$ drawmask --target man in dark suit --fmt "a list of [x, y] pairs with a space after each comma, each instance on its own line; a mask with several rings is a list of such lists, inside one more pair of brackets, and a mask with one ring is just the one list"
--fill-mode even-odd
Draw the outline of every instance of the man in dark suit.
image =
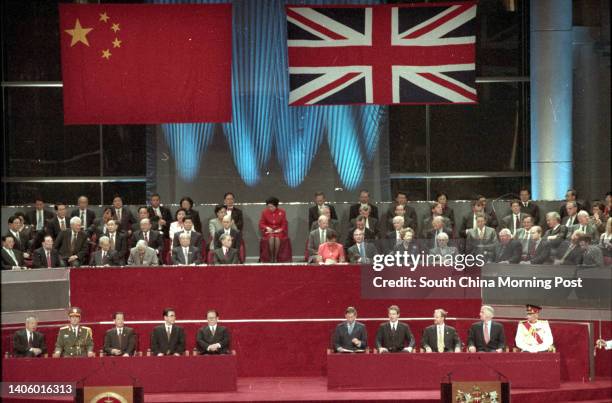
[[155, 356], [172, 355], [179, 356], [185, 352], [185, 336], [184, 329], [176, 325], [175, 326], [176, 316], [174, 308], [165, 308], [163, 312], [164, 324], [155, 327], [151, 335], [151, 351]]
[[[127, 257], [128, 253], [128, 247], [127, 236], [123, 233], [118, 231], [117, 221], [113, 220], [109, 220], [106, 224], [107, 231], [106, 235], [109, 239], [110, 249], [116, 251], [120, 260], [124, 262]], [[102, 238], [98, 238], [98, 240]]]
[[550, 244], [551, 248], [551, 254], [556, 257], [557, 251], [560, 246], [567, 236], [567, 227], [560, 224], [560, 215], [556, 212], [550, 212], [546, 214], [546, 221], [548, 228], [544, 234], [543, 239]]
[[590, 268], [604, 267], [603, 253], [601, 248], [597, 245], [592, 245], [591, 237], [587, 234], [580, 236], [579, 241], [578, 239], [580, 249], [583, 251], [582, 263], [577, 266], [581, 269]]
[[105, 354], [115, 356], [122, 356], [126, 357], [134, 355], [136, 344], [136, 336], [133, 329], [124, 325], [124, 312], [116, 312], [113, 316], [115, 327], [106, 331], [104, 339], [104, 347], [103, 347]]
[[481, 307], [480, 314], [480, 321], [472, 324], [468, 332], [468, 341], [467, 343], [469, 352], [502, 352], [506, 345], [503, 324], [491, 320], [494, 316], [494, 310], [491, 306], [485, 305]]
[[502, 228], [507, 228], [511, 231], [513, 238], [517, 232], [522, 226], [523, 220], [526, 216], [526, 214], [521, 212], [521, 204], [519, 200], [511, 200], [511, 214], [503, 217], [501, 224]]
[[133, 233], [132, 238], [132, 245], [136, 245], [139, 240], [146, 240], [148, 247], [153, 248], [156, 252], [159, 258], [163, 257], [164, 243], [164, 239], [161, 233], [157, 231], [151, 229], [151, 224], [149, 218], [145, 218], [140, 221], [140, 230]]
[[33, 209], [28, 211], [25, 216], [27, 225], [32, 225], [34, 230], [41, 232], [45, 230], [46, 222], [52, 219], [54, 215], [53, 213], [45, 209], [45, 203], [41, 197], [36, 197], [34, 205], [36, 207]]
[[[471, 202], [471, 213], [463, 217], [460, 227], [459, 232], [459, 236], [466, 239], [468, 231], [476, 227], [476, 218], [479, 213], [484, 213], [484, 206], [479, 200], [475, 200]], [[488, 227], [488, 220], [487, 225]]]
[[179, 231], [174, 234], [172, 245], [179, 245], [180, 243], [179, 237], [181, 233], [187, 233], [190, 237], [190, 245], [199, 249], [207, 247], [203, 242], [203, 238], [201, 233], [195, 231], [193, 227], [193, 222], [191, 217], [187, 216], [183, 221], [184, 227], [183, 231]]
[[200, 249], [194, 246], [191, 246], [191, 236], [185, 232], [181, 232], [179, 236], [179, 242], [176, 247], [173, 248], [172, 253], [172, 265], [193, 265], [201, 263], [201, 254]]
[[227, 192], [224, 196], [224, 205], [226, 209], [226, 213], [230, 215], [232, 220], [238, 231], [242, 232], [244, 224], [243, 219], [243, 214], [241, 210], [234, 206], [235, 200], [235, 195], [231, 192]]
[[377, 221], [379, 217], [377, 206], [371, 203], [370, 204], [369, 191], [365, 190], [361, 190], [359, 197], [359, 202], [350, 206], [349, 215], [349, 221], [354, 219], [361, 214], [359, 210], [363, 207], [368, 206], [370, 211], [370, 217], [375, 218]]
[[353, 231], [353, 236], [354, 244], [347, 249], [348, 258], [349, 262], [354, 263], [371, 263], [373, 258], [378, 252], [375, 246], [371, 243], [365, 241], [364, 236], [364, 231], [358, 228]]
[[93, 253], [90, 260], [89, 265], [94, 267], [111, 266], [119, 266], [124, 265], [123, 258], [120, 257], [118, 251], [110, 249], [110, 241], [108, 237], [104, 236], [99, 239], [99, 245], [100, 249]]
[[239, 250], [241, 242], [241, 233], [237, 230], [232, 227], [232, 221], [231, 216], [227, 215], [222, 218], [222, 224], [223, 228], [218, 231], [214, 234], [214, 248], [218, 248], [222, 247], [220, 237], [224, 234], [232, 236], [232, 241], [231, 248]]
[[220, 238], [222, 247], [214, 250], [214, 264], [240, 264], [239, 253], [237, 249], [231, 248], [231, 245], [233, 241], [231, 236], [224, 234]]
[[43, 242], [41, 247], [35, 250], [33, 254], [32, 267], [33, 269], [42, 268], [51, 268], [64, 267], [65, 264], [60, 255], [58, 251], [53, 248], [53, 238], [49, 235], [45, 235]]
[[494, 260], [495, 263], [507, 263], [516, 264], [520, 262], [522, 253], [522, 247], [520, 241], [513, 239], [510, 230], [504, 227], [499, 234], [499, 242], [496, 246]]
[[522, 188], [519, 193], [520, 203], [520, 212], [530, 215], [533, 219], [535, 225], [540, 225], [540, 216], [539, 207], [530, 200], [531, 197], [530, 190], [526, 188]]
[[169, 237], [169, 228], [172, 221], [172, 215], [170, 209], [169, 209], [161, 204], [160, 195], [156, 193], [151, 196], [149, 209], [149, 216], [151, 220], [152, 228], [163, 233], [166, 239]]
[[226, 327], [218, 325], [219, 316], [217, 311], [213, 309], [207, 311], [207, 325], [200, 328], [197, 333], [196, 340], [196, 348], [199, 354], [226, 354], [230, 353], [230, 335], [228, 330]]
[[480, 254], [485, 256], [486, 261], [492, 261], [494, 258], [497, 242], [497, 237], [494, 229], [486, 226], [486, 216], [482, 213], [477, 214], [477, 226], [468, 231], [466, 242], [466, 253], [474, 255]]
[[36, 330], [38, 322], [37, 318], [34, 316], [27, 316], [25, 322], [25, 328], [16, 332], [13, 336], [13, 353], [15, 357], [42, 357], [47, 351], [47, 349], [44, 335]]
[[353, 307], [348, 307], [345, 311], [345, 315], [346, 321], [337, 325], [334, 332], [332, 340], [332, 345], [335, 352], [347, 352], [364, 351], [367, 347], [367, 331], [365, 326], [361, 323], [356, 321], [357, 313], [356, 309]]
[[406, 192], [402, 191], [398, 191], [395, 195], [394, 202], [390, 207], [385, 215], [384, 219], [382, 221], [387, 224], [387, 228], [384, 230], [388, 231], [392, 230], [391, 219], [397, 215], [396, 208], [398, 205], [402, 205], [404, 209], [405, 226], [413, 228], [413, 230], [417, 231], [418, 223], [417, 215], [415, 209], [408, 204], [408, 197]]
[[445, 320], [447, 316], [447, 312], [443, 309], [436, 309], [434, 312], [434, 324], [429, 326], [424, 329], [421, 341], [421, 346], [427, 353], [436, 352], [461, 352], [461, 342], [456, 330], [452, 327], [445, 324]]
[[452, 229], [445, 226], [445, 217], [438, 215], [440, 216], [433, 217], [430, 228], [424, 230], [423, 234], [423, 238], [425, 243], [426, 249], [430, 250], [438, 246], [437, 239], [438, 235], [442, 233], [446, 233], [449, 239], [452, 239]]
[[62, 202], [57, 202], [54, 207], [56, 212], [56, 216], [47, 222], [46, 233], [52, 236], [54, 240], [58, 237], [60, 232], [64, 230], [69, 228], [69, 219], [67, 216], [67, 209], [66, 204]]
[[2, 270], [8, 270], [25, 268], [25, 264], [22, 252], [18, 250], [14, 249], [14, 239], [12, 235], [3, 235], [2, 238], [2, 248], [1, 252]]
[[586, 235], [580, 231], [576, 231], [571, 235], [570, 240], [563, 241], [559, 248], [558, 248], [556, 257], [554, 261], [554, 265], [571, 265], [576, 266], [582, 264], [583, 258], [583, 252], [579, 245], [579, 241], [581, 237]]
[[8, 232], [4, 235], [9, 235], [13, 238], [14, 242], [13, 248], [23, 253], [28, 253], [28, 240], [21, 230], [21, 218], [16, 215], [11, 215], [8, 220]]
[[367, 205], [360, 207], [359, 214], [356, 218], [350, 220], [350, 228], [356, 228], [356, 222], [359, 217], [363, 217], [365, 226], [365, 228], [371, 230], [374, 234], [376, 238], [378, 236], [379, 226], [378, 219], [371, 217], [370, 207]]
[[355, 227], [350, 229], [349, 230], [344, 246], [347, 250], [348, 249], [355, 244], [354, 235], [355, 231], [359, 230], [363, 233], [364, 240], [369, 241], [375, 241], [376, 235], [374, 231], [365, 227], [365, 218], [361, 216], [358, 216], [355, 222]]
[[128, 236], [131, 235], [132, 230], [132, 226], [136, 221], [132, 213], [123, 203], [121, 196], [116, 195], [113, 199], [113, 203], [112, 212], [117, 221], [119, 230], [125, 232]]
[[376, 335], [376, 347], [380, 353], [408, 352], [412, 352], [415, 344], [415, 340], [408, 324], [399, 322], [400, 311], [398, 305], [393, 305], [388, 308], [388, 313], [389, 321], [380, 325]]
[[315, 205], [309, 209], [308, 228], [311, 228], [313, 223], [317, 221], [322, 214], [321, 210], [323, 206], [329, 207], [330, 211], [330, 218], [336, 220], [338, 219], [334, 206], [326, 202], [325, 194], [319, 191], [314, 194]]
[[578, 224], [577, 214], [579, 211], [577, 202], [573, 201], [567, 201], [562, 209], [566, 214], [560, 214], [562, 220], [561, 223], [568, 229], [567, 240], [571, 234], [570, 229], [576, 224]]
[[568, 189], [566, 193], [566, 202], [560, 206], [559, 213], [563, 223], [566, 227], [570, 227], [564, 223], [564, 218], [573, 214], [568, 208], [568, 203], [573, 203], [575, 208], [575, 212], [581, 211], [581, 210], [585, 209], [585, 206], [577, 200], [577, 193], [575, 189]]
[[89, 208], [88, 199], [86, 196], [80, 196], [78, 199], [78, 208], [73, 210], [70, 215], [70, 217], [79, 217], [81, 220], [81, 226], [90, 237], [94, 229], [91, 229], [92, 226], [96, 217], [95, 212]]
[[78, 267], [87, 263], [88, 247], [87, 235], [81, 229], [81, 222], [79, 217], [72, 217], [70, 220], [70, 228], [60, 232], [54, 244], [54, 249], [57, 250], [67, 266]]
[[541, 239], [542, 231], [540, 226], [534, 226], [530, 229], [531, 239], [529, 242], [528, 251], [524, 261], [521, 262], [521, 264], [543, 264], [550, 263], [551, 259], [551, 249], [549, 244], [545, 241]]

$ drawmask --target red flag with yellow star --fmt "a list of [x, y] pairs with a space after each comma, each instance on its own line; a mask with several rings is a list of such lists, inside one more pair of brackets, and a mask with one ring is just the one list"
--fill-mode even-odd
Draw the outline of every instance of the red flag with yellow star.
[[60, 4], [60, 30], [65, 124], [149, 124], [183, 122], [229, 122], [231, 118], [231, 78], [232, 14], [231, 4], [197, 5], [190, 4], [164, 5], [124, 4], [120, 5], [104, 4], [94, 5]]

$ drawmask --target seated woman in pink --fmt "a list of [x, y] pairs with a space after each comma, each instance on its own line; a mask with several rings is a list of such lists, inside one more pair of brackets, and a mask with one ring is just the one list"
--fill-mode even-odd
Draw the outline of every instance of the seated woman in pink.
[[319, 246], [318, 250], [318, 254], [317, 261], [321, 264], [328, 264], [345, 263], [345, 255], [343, 245], [337, 242], [337, 236], [335, 232], [328, 231], [327, 236], [327, 241]]
[[277, 259], [282, 240], [287, 239], [288, 235], [288, 224], [285, 210], [278, 207], [279, 203], [279, 199], [275, 197], [271, 197], [266, 200], [266, 208], [262, 211], [259, 223], [259, 228], [262, 234], [262, 239], [268, 242], [269, 253], [270, 261], [274, 263]]

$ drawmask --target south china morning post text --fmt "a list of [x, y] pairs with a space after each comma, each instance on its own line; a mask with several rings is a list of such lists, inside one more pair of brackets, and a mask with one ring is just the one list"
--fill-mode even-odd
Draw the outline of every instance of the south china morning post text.
[[[398, 251], [387, 255], [375, 255], [371, 263], [362, 265], [362, 298], [445, 299], [480, 298], [482, 289], [488, 288], [499, 289], [533, 289], [550, 290], [556, 288], [579, 288], [583, 286], [581, 278], [568, 278], [563, 276], [545, 277], [532, 275], [517, 277], [510, 275], [487, 275], [487, 256], [475, 254], [431, 255], [426, 253], [414, 254]], [[528, 265], [521, 265], [527, 269]]]

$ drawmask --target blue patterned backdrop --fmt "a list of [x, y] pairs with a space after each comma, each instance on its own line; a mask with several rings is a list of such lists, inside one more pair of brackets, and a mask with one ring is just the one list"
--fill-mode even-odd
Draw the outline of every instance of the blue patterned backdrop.
[[[319, 147], [326, 141], [342, 184], [348, 190], [355, 190], [363, 179], [365, 168], [375, 154], [387, 116], [387, 108], [378, 106], [324, 106], [288, 107], [288, 87], [286, 37], [285, 0], [235, 0], [233, 4], [232, 122], [220, 125], [232, 153], [234, 163], [244, 183], [249, 186], [256, 186], [260, 181], [263, 170], [271, 158], [276, 158], [283, 172], [284, 181], [291, 188], [298, 187], [307, 175]], [[164, 136], [176, 163], [177, 173], [185, 182], [197, 182], [201, 160], [205, 158], [216, 124], [196, 123], [192, 124], [162, 124]], [[372, 4], [372, 1], [292, 1], [291, 4]], [[203, 3], [212, 3], [220, 1], [199, 1]], [[160, 1], [164, 3], [177, 3], [174, 1]]]

